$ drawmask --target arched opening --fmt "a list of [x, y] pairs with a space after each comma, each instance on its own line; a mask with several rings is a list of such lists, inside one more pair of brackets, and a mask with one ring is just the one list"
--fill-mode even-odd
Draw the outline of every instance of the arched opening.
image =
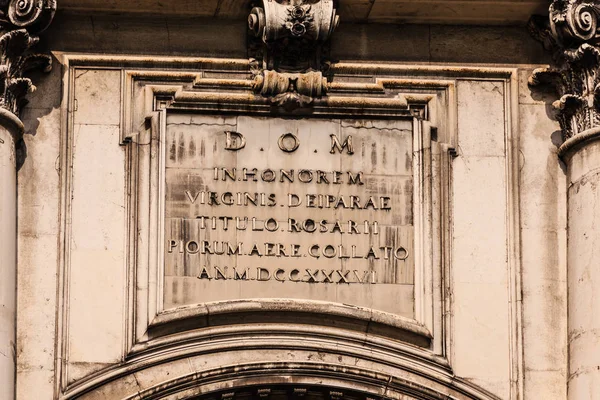
[[260, 385], [229, 389], [203, 394], [190, 398], [190, 400], [378, 400], [383, 397], [373, 397], [373, 394], [365, 393], [360, 391], [329, 386], [305, 385], [283, 385]]

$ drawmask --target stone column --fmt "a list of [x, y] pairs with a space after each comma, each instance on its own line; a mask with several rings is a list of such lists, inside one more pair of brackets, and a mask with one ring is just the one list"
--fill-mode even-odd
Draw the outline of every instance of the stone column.
[[598, 399], [600, 395], [600, 128], [593, 128], [565, 141], [559, 151], [567, 166], [568, 202], [568, 244], [567, 248], [568, 284], [568, 318], [569, 364], [568, 398], [574, 400]]
[[600, 46], [600, 36], [597, 29], [600, 12], [600, 1], [568, 0], [554, 0], [549, 9], [549, 18], [533, 17], [530, 23], [531, 32], [553, 53], [557, 67], [535, 71], [530, 80], [531, 85], [548, 84], [556, 89], [559, 99], [553, 103], [562, 132], [563, 142], [557, 153], [567, 166], [568, 204], [568, 232], [567, 257], [569, 374], [567, 382], [568, 400], [583, 400], [600, 399]]
[[25, 128], [18, 117], [21, 107], [26, 104], [25, 96], [35, 89], [30, 79], [25, 76], [26, 72], [38, 68], [48, 71], [51, 65], [51, 56], [31, 53], [31, 48], [36, 45], [39, 39], [36, 35], [46, 29], [52, 21], [56, 8], [56, 0], [0, 0], [0, 400], [14, 400], [16, 391], [16, 303], [18, 290], [17, 277], [17, 168], [16, 143], [22, 136]]
[[15, 394], [16, 346], [16, 306], [17, 284], [17, 262], [16, 255], [17, 243], [16, 239], [17, 207], [16, 201], [17, 197], [15, 143], [21, 136], [23, 132], [23, 126], [20, 120], [10, 112], [0, 109], [0, 399], [13, 399]]

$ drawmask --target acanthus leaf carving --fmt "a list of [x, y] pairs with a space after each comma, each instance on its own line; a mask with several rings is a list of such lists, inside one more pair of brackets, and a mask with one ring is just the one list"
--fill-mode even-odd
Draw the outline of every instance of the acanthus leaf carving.
[[271, 103], [288, 111], [312, 104], [314, 100], [327, 92], [327, 79], [323, 73], [329, 68], [325, 55], [328, 42], [339, 21], [332, 0], [269, 0], [262, 2], [262, 6], [254, 7], [248, 17], [249, 37], [249, 52], [251, 56], [251, 65], [255, 78], [253, 87], [255, 92], [270, 99]]
[[56, 0], [0, 0], [0, 106], [18, 117], [23, 106], [27, 103], [26, 96], [35, 90], [33, 83], [25, 74], [33, 69], [40, 69], [47, 72], [51, 69], [51, 56], [44, 54], [36, 54], [30, 50], [39, 42], [38, 34], [45, 30], [50, 24], [56, 11]]
[[547, 19], [537, 16], [532, 17], [529, 25], [530, 31], [537, 40], [541, 41], [546, 49], [552, 52], [556, 67], [536, 70], [528, 81], [531, 86], [542, 85], [553, 87], [560, 98], [552, 104], [557, 111], [557, 119], [561, 127], [563, 137], [565, 141], [585, 131], [600, 126], [600, 48], [600, 33], [598, 29], [598, 19], [600, 15], [600, 3], [593, 1], [571, 0], [554, 0], [549, 8], [549, 15]]

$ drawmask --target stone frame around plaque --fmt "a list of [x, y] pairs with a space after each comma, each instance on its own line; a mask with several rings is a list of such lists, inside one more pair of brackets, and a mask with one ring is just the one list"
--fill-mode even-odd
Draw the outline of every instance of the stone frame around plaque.
[[[163, 290], [164, 228], [164, 177], [166, 121], [168, 113], [191, 112], [218, 114], [279, 115], [260, 97], [231, 93], [232, 88], [243, 87], [245, 80], [232, 78], [227, 75], [240, 75], [240, 72], [209, 70], [195, 77], [192, 88], [156, 85], [159, 76], [153, 76], [154, 82], [150, 85], [143, 81], [146, 75], [142, 72], [133, 72], [128, 77], [135, 88], [136, 82], [144, 82], [138, 89], [146, 101], [146, 117], [137, 133], [128, 138], [131, 164], [139, 166], [130, 176], [132, 201], [139, 215], [150, 215], [149, 222], [144, 217], [132, 218], [135, 229], [144, 239], [132, 244], [137, 262], [135, 277], [148, 283], [148, 291], [135, 294], [148, 300], [136, 301], [137, 307], [136, 342], [143, 342], [164, 336], [208, 326], [235, 325], [241, 321], [248, 323], [300, 321], [305, 324], [339, 326], [396, 338], [424, 348], [431, 347], [433, 322], [430, 314], [432, 291], [425, 282], [432, 282], [434, 242], [441, 244], [440, 232], [433, 233], [433, 202], [443, 204], [449, 202], [441, 198], [433, 199], [432, 183], [427, 177], [441, 178], [441, 174], [433, 171], [433, 151], [445, 153], [436, 168], [450, 168], [451, 151], [447, 144], [432, 151], [431, 134], [440, 135], [427, 118], [437, 111], [430, 102], [446, 100], [448, 87], [437, 93], [400, 93], [393, 79], [372, 85], [351, 83], [336, 85], [342, 96], [330, 96], [321, 103], [317, 101], [311, 114], [303, 118], [317, 118], [324, 116], [339, 118], [355, 116], [356, 109], [360, 106], [361, 118], [397, 118], [412, 121], [413, 131], [414, 188], [413, 192], [415, 243], [415, 318], [411, 319], [384, 312], [341, 304], [292, 299], [245, 299], [206, 303], [169, 310], [162, 309]], [[354, 91], [360, 93], [368, 90], [386, 95], [379, 97], [347, 96]], [[201, 78], [211, 74], [222, 78]], [[145, 319], [148, 311], [148, 320], [140, 324], [140, 319]], [[385, 92], [393, 87], [391, 96]], [[439, 196], [447, 191], [434, 193]]]
[[[136, 364], [154, 352], [176, 347], [178, 343], [205, 339], [204, 330], [240, 338], [263, 326], [262, 332], [297, 332], [343, 342], [348, 334], [373, 335], [393, 340], [395, 347], [389, 347], [389, 352], [417, 357], [441, 368], [450, 370], [452, 354], [452, 159], [456, 156], [457, 130], [456, 82], [464, 77], [505, 82], [507, 110], [513, 109], [517, 71], [506, 68], [419, 67], [390, 64], [337, 63], [331, 66], [335, 76], [327, 96], [315, 101], [307, 118], [354, 116], [359, 109], [363, 118], [393, 118], [410, 120], [413, 124], [415, 235], [415, 318], [411, 319], [357, 307], [304, 301], [278, 300], [233, 301], [184, 307], [176, 310], [162, 311], [161, 261], [164, 241], [161, 215], [164, 184], [162, 157], [167, 113], [189, 112], [279, 116], [266, 99], [252, 94], [248, 60], [196, 58], [155, 58], [56, 54], [63, 62], [66, 81], [63, 111], [63, 150], [68, 160], [72, 127], [69, 112], [75, 104], [71, 88], [77, 69], [113, 69], [121, 71], [121, 144], [125, 152], [128, 233], [125, 271], [127, 283], [124, 359]], [[509, 145], [506, 150], [509, 209], [511, 269], [519, 270], [517, 195], [514, 166], [515, 149]], [[66, 244], [69, 234], [69, 178], [63, 183], [63, 255], [61, 261], [61, 290], [68, 290], [69, 249]], [[68, 297], [60, 303], [59, 317], [64, 327], [68, 318]], [[105, 378], [94, 377], [73, 389], [73, 396]], [[511, 282], [511, 293], [515, 299], [519, 282]], [[113, 367], [108, 373], [118, 375], [121, 367]], [[515, 301], [515, 321], [519, 305]], [[518, 338], [512, 338], [516, 347], [519, 343]], [[61, 329], [63, 337], [69, 333]], [[260, 324], [271, 322], [269, 327]]]

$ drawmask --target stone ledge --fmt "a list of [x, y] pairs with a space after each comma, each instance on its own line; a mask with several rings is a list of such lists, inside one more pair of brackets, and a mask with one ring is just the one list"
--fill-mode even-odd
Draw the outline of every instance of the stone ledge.
[[[547, 1], [541, 0], [472, 0], [468, 1], [448, 0], [421, 0], [417, 2], [409, 0], [347, 0], [338, 2], [339, 14], [344, 22], [400, 23], [470, 24], [477, 25], [525, 25], [532, 14], [547, 14]], [[223, 1], [214, 0], [194, 1], [168, 0], [164, 1], [148, 0], [61, 0], [60, 9], [68, 12], [121, 13], [173, 15], [196, 17], [215, 17], [227, 19], [246, 19], [250, 9], [249, 0]]]

